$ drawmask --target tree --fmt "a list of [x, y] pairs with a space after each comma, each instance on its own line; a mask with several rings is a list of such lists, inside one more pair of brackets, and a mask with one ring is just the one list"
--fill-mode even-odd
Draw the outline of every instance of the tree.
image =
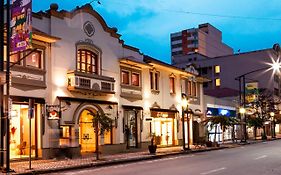
[[101, 113], [94, 111], [90, 111], [90, 109], [88, 114], [92, 116], [93, 118], [93, 123], [94, 129], [96, 136], [96, 143], [95, 141], [96, 147], [96, 159], [99, 160], [99, 144], [98, 139], [99, 135], [103, 135], [105, 133], [103, 132], [110, 131], [112, 128], [112, 124], [113, 120], [107, 115], [103, 113]]
[[266, 139], [265, 124], [266, 121], [271, 121], [270, 111], [275, 113], [277, 110], [277, 105], [281, 104], [279, 103], [281, 102], [279, 97], [274, 96], [273, 92], [267, 89], [263, 88], [261, 88], [260, 90], [259, 88], [259, 93], [256, 100], [254, 102], [247, 104], [250, 108], [254, 109], [255, 112], [254, 113], [251, 117], [249, 117], [250, 122], [251, 123], [247, 122], [249, 126], [253, 126], [254, 128], [254, 132], [256, 132], [255, 130], [258, 128], [262, 128], [263, 130], [262, 139]]
[[264, 120], [262, 118], [258, 117], [257, 117], [254, 115], [250, 115], [249, 117], [248, 115], [247, 124], [249, 127], [254, 127], [254, 136], [255, 140], [257, 136], [257, 130], [258, 128], [262, 128], [264, 124]]

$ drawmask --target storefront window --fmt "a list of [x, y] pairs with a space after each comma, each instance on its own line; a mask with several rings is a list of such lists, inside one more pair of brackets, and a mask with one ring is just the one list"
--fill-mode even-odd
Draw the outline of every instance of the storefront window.
[[31, 145], [32, 149], [31, 156], [35, 156], [35, 143], [36, 137], [35, 139], [36, 134], [35, 123], [35, 118], [31, 119], [31, 126], [32, 130], [31, 135], [31, 144], [30, 146], [29, 143], [30, 141], [29, 128], [28, 105], [13, 104], [11, 113], [12, 115], [10, 122], [10, 137], [11, 135], [10, 142], [10, 150], [11, 158], [21, 158], [28, 157], [29, 155], [29, 151], [28, 151]]

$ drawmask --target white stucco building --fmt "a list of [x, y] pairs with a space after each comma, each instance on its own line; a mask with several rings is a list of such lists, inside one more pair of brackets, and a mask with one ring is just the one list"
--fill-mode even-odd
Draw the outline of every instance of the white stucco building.
[[[149, 143], [149, 136], [155, 133], [157, 145], [162, 146], [180, 145], [182, 141], [182, 93], [186, 94], [189, 101], [189, 110], [193, 113], [185, 116], [185, 125], [190, 124], [190, 145], [196, 137], [202, 136], [202, 128], [198, 122], [204, 115], [203, 99], [202, 90], [204, 79], [200, 77], [193, 67], [183, 70], [172, 66], [140, 53], [139, 49], [127, 45], [121, 40], [116, 28], [109, 27], [101, 16], [88, 4], [77, 8], [69, 12], [64, 10], [58, 11], [57, 4], [51, 4], [49, 11], [33, 13], [33, 46], [34, 50], [29, 50], [11, 57], [11, 62], [16, 62], [22, 56], [32, 52], [26, 59], [16, 64], [12, 69], [12, 81], [11, 96], [13, 101], [12, 108], [15, 115], [11, 121], [12, 135], [11, 158], [20, 158], [28, 156], [27, 150], [29, 141], [28, 132], [28, 99], [35, 99], [35, 108], [36, 114], [32, 121], [32, 157], [50, 158], [58, 156], [62, 150], [66, 148], [72, 157], [86, 153], [96, 151], [96, 141], [104, 154], [118, 152], [131, 148], [146, 148]], [[113, 121], [111, 129], [97, 138], [93, 124], [93, 117], [90, 113], [97, 115], [108, 115]]]

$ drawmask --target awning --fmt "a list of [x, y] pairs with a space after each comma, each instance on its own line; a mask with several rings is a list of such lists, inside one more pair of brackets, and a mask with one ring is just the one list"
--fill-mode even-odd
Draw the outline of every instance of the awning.
[[28, 103], [29, 101], [29, 99], [34, 99], [35, 101], [35, 103], [44, 104], [45, 104], [45, 99], [43, 98], [33, 97], [19, 96], [10, 96], [10, 98], [11, 98], [13, 102], [24, 102]]
[[144, 109], [140, 106], [135, 106], [127, 105], [123, 105], [121, 106], [125, 109], [132, 110], [142, 110]]

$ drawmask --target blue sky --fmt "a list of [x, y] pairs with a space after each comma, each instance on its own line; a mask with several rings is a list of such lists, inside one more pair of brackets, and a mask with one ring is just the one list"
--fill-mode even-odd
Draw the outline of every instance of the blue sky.
[[[117, 27], [119, 32], [126, 44], [139, 48], [142, 52], [153, 57], [169, 63], [170, 61], [170, 33], [198, 26], [198, 24], [209, 22], [223, 32], [223, 41], [227, 44], [234, 48], [235, 52], [239, 49], [243, 52], [267, 48], [271, 48], [274, 43], [281, 43], [281, 15], [280, 10], [281, 4], [281, 0], [234, 0], [172, 0], [100, 0], [101, 6], [95, 1], [91, 4], [103, 17], [110, 27]], [[70, 10], [86, 3], [91, 2], [91, 0], [33, 0], [33, 5], [34, 11], [45, 10], [49, 8], [50, 3], [57, 3], [60, 9]], [[230, 16], [237, 16], [232, 18], [215, 16], [213, 15]], [[241, 15], [243, 19], [236, 17]], [[185, 13], [192, 12], [198, 14]], [[201, 15], [203, 14], [212, 14], [210, 15]], [[249, 18], [247, 17], [254, 17], [255, 19]], [[267, 18], [263, 21], [261, 18]]]

